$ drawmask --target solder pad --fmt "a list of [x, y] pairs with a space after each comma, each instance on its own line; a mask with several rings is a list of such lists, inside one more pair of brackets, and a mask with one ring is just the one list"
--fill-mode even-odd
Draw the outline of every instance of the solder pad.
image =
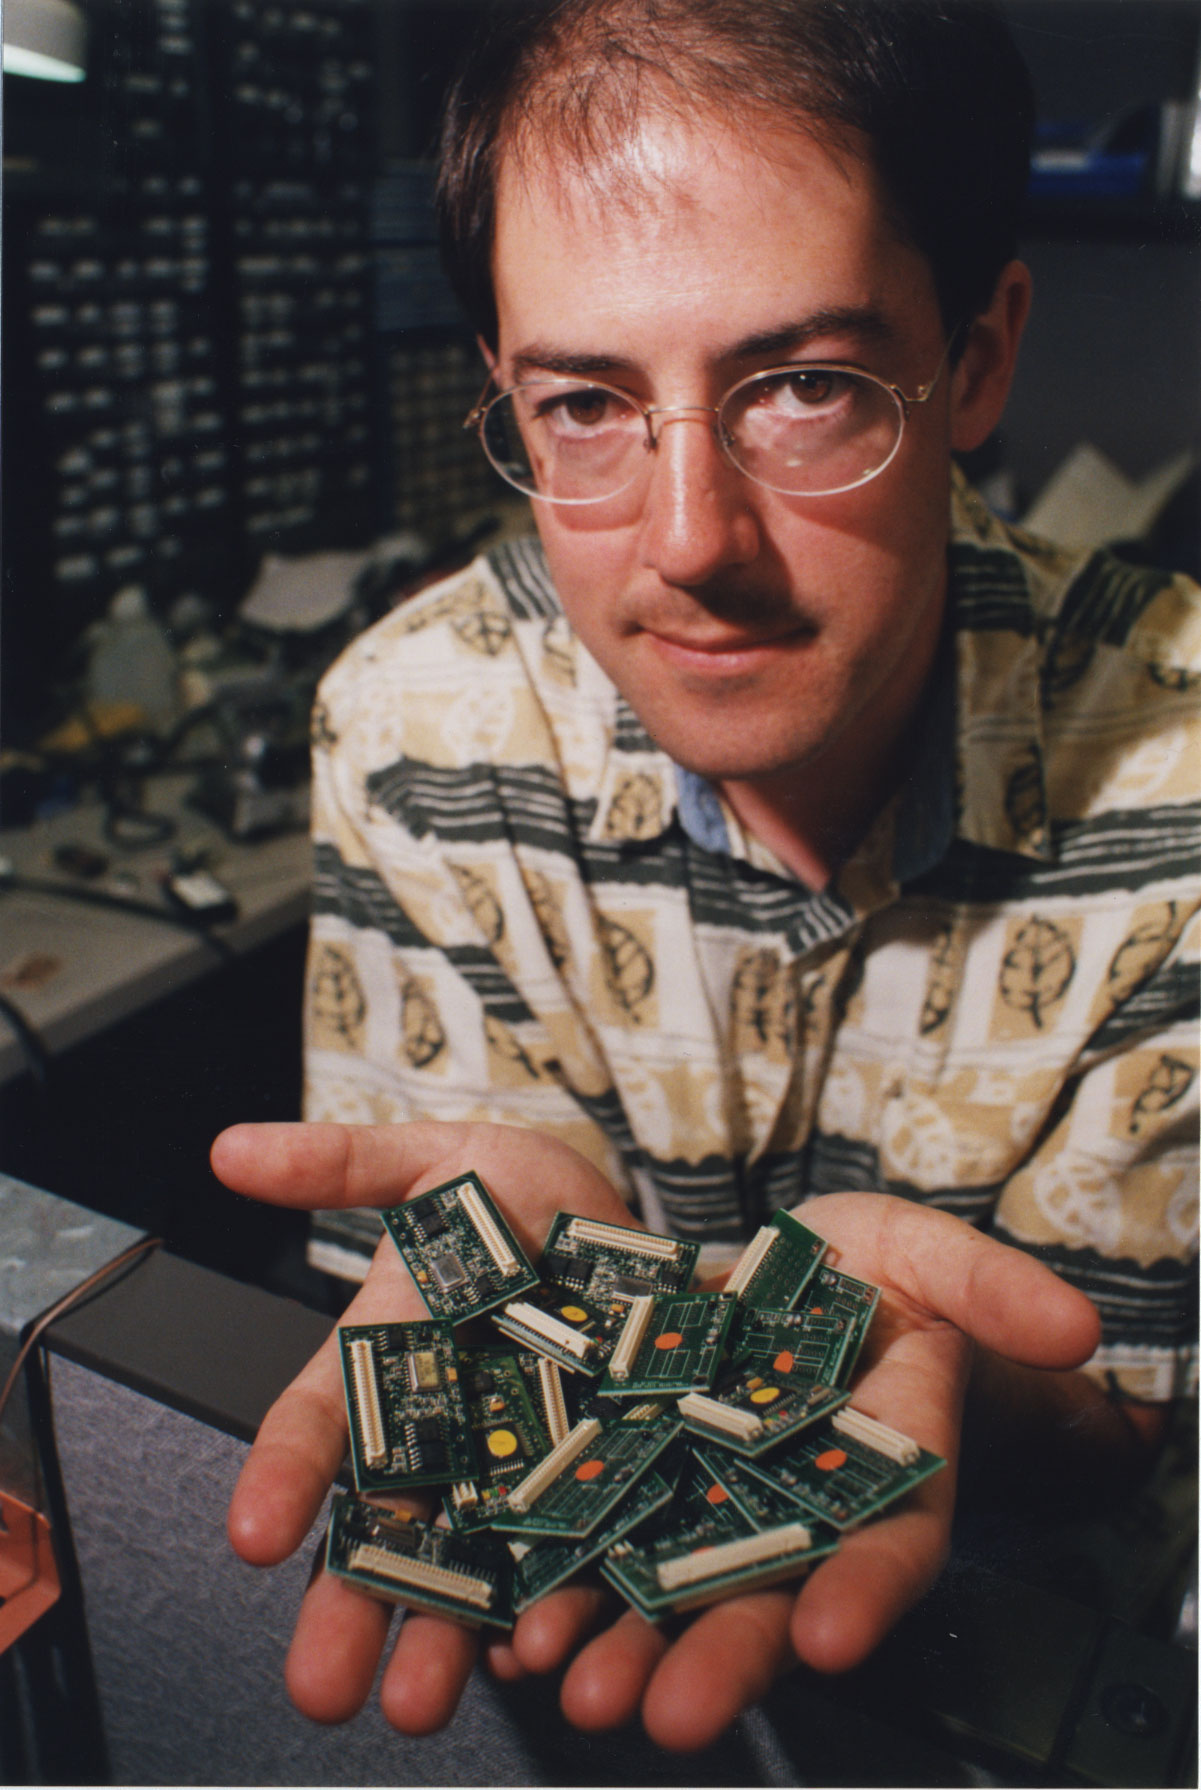
[[382, 1213], [383, 1221], [405, 1261], [432, 1316], [458, 1325], [516, 1297], [538, 1283], [537, 1274], [478, 1176], [468, 1174]]
[[358, 1490], [396, 1490], [474, 1478], [476, 1463], [453, 1337], [449, 1326], [432, 1322], [340, 1327], [338, 1334], [349, 1422], [352, 1466]]
[[826, 1242], [785, 1211], [780, 1211], [753, 1238], [732, 1271], [724, 1289], [727, 1295], [759, 1307], [788, 1310], [795, 1308], [827, 1249]]
[[506, 1548], [485, 1532], [471, 1537], [402, 1518], [366, 1501], [339, 1493], [332, 1502], [325, 1561], [329, 1571], [370, 1593], [474, 1625], [482, 1623], [508, 1628], [512, 1622], [512, 1563]]
[[680, 1426], [658, 1401], [623, 1409], [615, 1420], [585, 1415], [565, 1440], [508, 1497], [505, 1510], [494, 1517], [494, 1528], [505, 1533], [548, 1535], [579, 1540], [592, 1533], [676, 1437]]
[[509, 1492], [551, 1448], [551, 1442], [528, 1388], [534, 1372], [533, 1358], [527, 1355], [523, 1364], [516, 1351], [500, 1346], [466, 1347], [460, 1351], [460, 1383], [465, 1395], [478, 1467], [478, 1477], [455, 1484], [447, 1501], [447, 1512], [456, 1529], [467, 1532], [488, 1525]]
[[885, 1426], [875, 1426], [876, 1441], [885, 1440], [889, 1453], [863, 1439], [874, 1431], [859, 1428], [860, 1414], [848, 1408], [800, 1436], [766, 1460], [750, 1468], [792, 1497], [804, 1511], [822, 1517], [840, 1531], [846, 1531], [886, 1508], [946, 1464], [941, 1458]]
[[697, 1293], [638, 1299], [631, 1304], [630, 1315], [611, 1356], [600, 1390], [609, 1397], [621, 1398], [681, 1392], [711, 1384], [723, 1355], [726, 1338], [734, 1317], [735, 1303], [719, 1293]]

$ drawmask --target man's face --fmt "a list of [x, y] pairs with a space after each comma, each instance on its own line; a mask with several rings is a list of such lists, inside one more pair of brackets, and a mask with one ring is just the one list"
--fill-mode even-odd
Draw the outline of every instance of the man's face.
[[[948, 375], [944, 373], [929, 403], [912, 411], [898, 455], [877, 479], [846, 494], [809, 499], [779, 494], [754, 483], [725, 462], [707, 415], [665, 418], [645, 497], [571, 508], [535, 500], [537, 521], [557, 588], [573, 628], [671, 758], [715, 780], [777, 786], [806, 766], [838, 773], [888, 758], [919, 698], [938, 634], [944, 598], [948, 495]], [[501, 171], [494, 264], [499, 323], [497, 378], [501, 387], [547, 373], [584, 373], [660, 406], [715, 405], [733, 383], [761, 369], [810, 359], [854, 363], [912, 393], [936, 371], [946, 345], [928, 262], [892, 232], [867, 162], [833, 154], [802, 133], [740, 134], [706, 119], [690, 124], [649, 112], [634, 142], [584, 175], [547, 157]]]

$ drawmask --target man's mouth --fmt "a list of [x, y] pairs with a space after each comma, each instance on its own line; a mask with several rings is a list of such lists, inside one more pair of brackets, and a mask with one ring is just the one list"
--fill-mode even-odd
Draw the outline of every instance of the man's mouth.
[[752, 662], [757, 657], [801, 645], [815, 636], [816, 628], [794, 621], [790, 626], [762, 632], [736, 631], [698, 633], [648, 626], [642, 630], [660, 652], [674, 661], [719, 669]]

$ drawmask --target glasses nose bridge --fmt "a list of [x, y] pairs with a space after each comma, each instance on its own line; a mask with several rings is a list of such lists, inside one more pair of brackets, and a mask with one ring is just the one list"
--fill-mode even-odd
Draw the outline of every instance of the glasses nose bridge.
[[658, 418], [668, 420], [685, 420], [690, 417], [717, 417], [720, 413], [720, 406], [695, 405], [653, 406], [644, 408], [642, 412], [647, 431], [647, 446], [652, 449], [658, 448], [661, 428], [657, 429], [652, 419]]

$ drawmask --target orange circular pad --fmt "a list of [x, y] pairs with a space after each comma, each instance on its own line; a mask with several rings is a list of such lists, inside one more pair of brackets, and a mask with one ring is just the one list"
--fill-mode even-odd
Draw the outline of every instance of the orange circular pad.
[[844, 1465], [848, 1458], [845, 1452], [835, 1447], [824, 1452], [815, 1458], [814, 1464], [820, 1471], [827, 1472], [833, 1471]]
[[678, 1347], [683, 1342], [683, 1335], [678, 1332], [664, 1332], [655, 1339], [654, 1346], [659, 1349], [666, 1350]]
[[577, 1481], [588, 1482], [596, 1479], [604, 1472], [605, 1464], [602, 1460], [591, 1459], [581, 1464], [576, 1470], [575, 1477]]

